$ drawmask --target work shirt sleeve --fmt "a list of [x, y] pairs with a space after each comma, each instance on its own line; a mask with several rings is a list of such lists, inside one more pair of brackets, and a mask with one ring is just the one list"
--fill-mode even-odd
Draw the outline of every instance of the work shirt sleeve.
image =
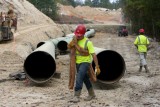
[[138, 37], [137, 37], [134, 42], [134, 45], [137, 45], [138, 43]]
[[95, 53], [94, 47], [92, 42], [90, 41], [89, 40], [88, 45], [87, 43], [89, 53], [91, 54]]

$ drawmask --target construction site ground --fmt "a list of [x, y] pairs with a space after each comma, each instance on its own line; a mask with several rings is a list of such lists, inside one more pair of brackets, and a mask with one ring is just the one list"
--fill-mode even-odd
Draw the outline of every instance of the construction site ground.
[[[1, 78], [0, 85], [0, 90], [1, 98], [0, 107], [16, 107], [25, 106], [29, 107], [33, 106], [37, 107], [37, 106], [41, 107], [45, 106], [52, 107], [78, 107], [76, 106], [83, 107], [104, 107], [108, 106], [113, 107], [121, 106], [126, 107], [142, 107], [146, 106], [151, 107], [156, 107], [160, 106], [160, 93], [159, 95], [160, 87], [160, 81], [159, 83], [160, 75], [160, 68], [159, 66], [160, 60], [153, 54], [155, 50], [153, 49], [149, 51], [148, 56], [148, 64], [151, 74], [147, 74], [144, 70], [140, 73], [138, 71], [139, 63], [138, 54], [133, 44], [135, 37], [130, 35], [127, 37], [118, 37], [117, 34], [103, 33], [97, 32], [95, 37], [91, 38], [96, 47], [98, 47], [116, 51], [122, 55], [126, 63], [126, 72], [123, 78], [117, 83], [113, 85], [106, 85], [98, 83], [94, 83], [95, 92], [97, 98], [91, 101], [86, 102], [82, 99], [88, 94], [85, 88], [83, 89], [80, 102], [76, 104], [67, 102], [73, 97], [73, 91], [68, 90], [69, 68], [69, 55], [59, 55], [57, 60], [56, 58], [57, 70], [55, 71], [61, 72], [61, 79], [54, 78], [49, 81], [46, 84], [38, 86], [34, 84], [30, 83], [26, 83], [26, 81], [12, 80], [4, 80], [9, 79], [8, 74], [21, 70], [23, 70], [23, 65], [24, 59], [17, 54], [14, 49], [18, 45], [14, 45], [16, 41], [10, 43], [0, 44], [1, 51], [5, 48], [9, 49], [0, 54], [0, 80]], [[18, 37], [15, 38], [17, 41]]]
[[[62, 74], [60, 78], [53, 78], [46, 83], [42, 85], [38, 85], [32, 82], [24, 80], [17, 80], [9, 78], [9, 74], [19, 71], [23, 71], [23, 65], [26, 58], [30, 53], [36, 49], [37, 43], [54, 38], [61, 37], [64, 35], [63, 30], [66, 34], [73, 33], [71, 32], [76, 25], [65, 25], [56, 24], [36, 10], [35, 12], [40, 19], [38, 20], [34, 15], [28, 16], [33, 13], [28, 11], [28, 14], [19, 13], [24, 17], [20, 17], [20, 22], [18, 27], [18, 31], [14, 33], [15, 38], [11, 41], [0, 42], [0, 103], [0, 107], [159, 107], [160, 105], [160, 66], [160, 50], [158, 42], [151, 41], [151, 47], [148, 53], [147, 58], [148, 66], [151, 73], [145, 73], [144, 68], [142, 72], [138, 72], [139, 66], [139, 56], [136, 48], [133, 43], [136, 37], [137, 36], [130, 35], [126, 37], [118, 37], [117, 32], [113, 33], [98, 30], [93, 38], [89, 38], [93, 43], [95, 47], [104, 48], [109, 50], [113, 50], [117, 52], [124, 58], [126, 65], [126, 70], [124, 75], [118, 83], [108, 85], [97, 82], [93, 84], [95, 91], [96, 95], [96, 99], [90, 101], [86, 101], [82, 100], [87, 96], [87, 91], [84, 85], [80, 99], [80, 102], [76, 103], [72, 103], [68, 101], [73, 97], [74, 92], [68, 89], [69, 75], [69, 54], [62, 55], [58, 55], [56, 59], [56, 71]], [[104, 23], [100, 22], [99, 24], [119, 25], [120, 23], [116, 13], [116, 18], [113, 17], [109, 20], [104, 21]], [[14, 6], [23, 4], [24, 5], [26, 10], [27, 8], [32, 9], [30, 4], [25, 0], [19, 2], [16, 0], [12, 0], [11, 3], [15, 2]], [[27, 22], [23, 19], [28, 18]], [[44, 19], [43, 23], [39, 23], [43, 20], [39, 20]], [[1, 4], [4, 1], [0, 0]], [[115, 14], [115, 10], [113, 13]]]

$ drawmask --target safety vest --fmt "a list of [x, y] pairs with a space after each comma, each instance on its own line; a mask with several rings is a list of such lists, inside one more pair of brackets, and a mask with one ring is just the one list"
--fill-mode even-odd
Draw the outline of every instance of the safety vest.
[[[87, 50], [87, 44], [89, 40], [86, 40], [85, 44], [83, 49], [86, 50]], [[78, 52], [77, 51], [76, 56], [83, 56]]]
[[149, 41], [147, 37], [143, 35], [139, 35], [136, 39], [134, 43], [136, 45], [137, 45], [139, 53], [140, 52], [147, 52], [147, 45], [149, 45]]
[[89, 55], [87, 56], [82, 56], [76, 49], [76, 63], [78, 63], [78, 64], [86, 62], [91, 63], [92, 59], [92, 57], [90, 53], [95, 53], [94, 48], [92, 42], [87, 39], [85, 36], [84, 39], [83, 39], [79, 41], [78, 40], [78, 45], [84, 49], [89, 51]]

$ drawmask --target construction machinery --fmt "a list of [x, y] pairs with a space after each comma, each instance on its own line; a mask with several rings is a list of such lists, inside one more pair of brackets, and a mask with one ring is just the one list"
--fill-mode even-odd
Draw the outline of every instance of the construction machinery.
[[13, 38], [13, 31], [12, 33], [11, 28], [4, 26], [0, 26], [0, 41], [2, 41], [13, 40], [14, 36]]
[[[17, 20], [14, 20], [14, 21], [12, 19], [6, 17], [4, 21], [0, 21], [0, 41], [4, 41], [13, 40], [14, 39], [13, 32], [12, 33], [11, 29], [13, 26], [14, 23], [15, 24], [16, 23], [17, 25]], [[11, 23], [11, 19], [13, 21], [13, 22], [13, 24], [12, 24]]]

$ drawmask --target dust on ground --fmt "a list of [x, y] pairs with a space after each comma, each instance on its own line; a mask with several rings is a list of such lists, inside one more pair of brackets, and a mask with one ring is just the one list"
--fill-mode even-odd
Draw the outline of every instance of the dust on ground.
[[[32, 12], [27, 12], [27, 10], [24, 14], [20, 25], [24, 25], [15, 33], [15, 39], [12, 41], [4, 42], [0, 44], [0, 92], [1, 96], [0, 107], [29, 107], [33, 106], [44, 107], [78, 107], [116, 107], [120, 106], [125, 107], [156, 107], [160, 106], [160, 81], [160, 66], [159, 68], [160, 58], [157, 49], [158, 43], [152, 42], [153, 46], [149, 51], [147, 60], [149, 68], [151, 74], [146, 74], [144, 70], [140, 74], [138, 71], [139, 63], [138, 54], [136, 49], [133, 44], [135, 37], [130, 35], [127, 37], [119, 37], [115, 34], [98, 32], [97, 31], [95, 37], [91, 38], [95, 46], [98, 47], [116, 51], [122, 55], [126, 63], [126, 72], [124, 76], [118, 83], [111, 85], [107, 85], [99, 83], [98, 82], [93, 84], [97, 98], [91, 101], [86, 102], [82, 99], [87, 95], [87, 89], [83, 88], [80, 102], [75, 104], [68, 102], [73, 95], [73, 91], [68, 90], [69, 70], [69, 55], [59, 55], [56, 61], [56, 67], [58, 72], [61, 72], [61, 79], [53, 78], [45, 84], [38, 86], [32, 83], [28, 84], [24, 81], [13, 80], [8, 77], [10, 73], [18, 71], [23, 71], [23, 64], [27, 56], [36, 48], [36, 44], [41, 41], [47, 40], [51, 38], [55, 38], [63, 36], [63, 30], [68, 33], [71, 29], [67, 27], [70, 25], [58, 25], [53, 22], [49, 23], [43, 20], [43, 24], [38, 23], [46, 16], [37, 18], [38, 16], [32, 17]], [[29, 5], [24, 9], [28, 10], [27, 8], [34, 10], [35, 8], [25, 0], [14, 0], [8, 1], [0, 0], [1, 3], [6, 3], [3, 5], [7, 5], [7, 2], [14, 3], [15, 8], [20, 7], [22, 11], [24, 6]], [[27, 22], [24, 21], [25, 17], [29, 17]], [[23, 13], [19, 10], [17, 10], [20, 14]], [[35, 13], [39, 12], [37, 9]], [[80, 6], [76, 9], [81, 8]], [[88, 6], [84, 8], [89, 8]], [[47, 18], [46, 20], [51, 20]]]
[[[150, 107], [155, 106], [160, 106], [159, 99], [160, 101], [160, 93], [159, 95], [160, 88], [160, 84], [158, 80], [160, 79], [160, 68], [159, 66], [160, 60], [155, 58], [155, 56], [149, 50], [148, 59], [148, 63], [151, 74], [146, 74], [144, 70], [139, 74], [138, 69], [139, 61], [137, 52], [133, 44], [135, 37], [131, 36], [127, 37], [118, 37], [117, 34], [103, 33], [96, 33], [95, 37], [91, 39], [96, 47], [105, 48], [109, 50], [113, 50], [116, 51], [122, 55], [126, 63], [126, 72], [123, 78], [117, 83], [113, 85], [106, 85], [99, 83], [94, 83], [95, 92], [97, 97], [98, 98], [87, 102], [82, 99], [88, 94], [85, 88], [83, 88], [80, 102], [75, 104], [68, 102], [74, 93], [68, 90], [69, 66], [69, 55], [59, 55], [57, 60], [56, 58], [57, 70], [59, 72], [61, 72], [61, 79], [54, 78], [49, 81], [45, 85], [39, 86], [32, 84], [27, 84], [23, 81], [13, 80], [2, 82], [0, 84], [1, 101], [0, 106], [11, 106], [15, 107], [20, 106], [37, 106], [44, 107], [42, 106], [55, 107], [78, 107], [76, 106], [85, 107], [87, 106], [90, 107], [94, 106], [99, 107], [105, 107], [109, 106], [111, 107], [115, 106], [115, 107], [119, 106], [128, 107], [128, 106], [133, 107], [142, 107], [146, 106]], [[1, 56], [0, 67], [1, 65], [1, 79], [7, 78], [9, 74], [18, 70], [21, 70], [23, 65], [24, 60], [20, 56], [15, 53], [4, 52]]]

